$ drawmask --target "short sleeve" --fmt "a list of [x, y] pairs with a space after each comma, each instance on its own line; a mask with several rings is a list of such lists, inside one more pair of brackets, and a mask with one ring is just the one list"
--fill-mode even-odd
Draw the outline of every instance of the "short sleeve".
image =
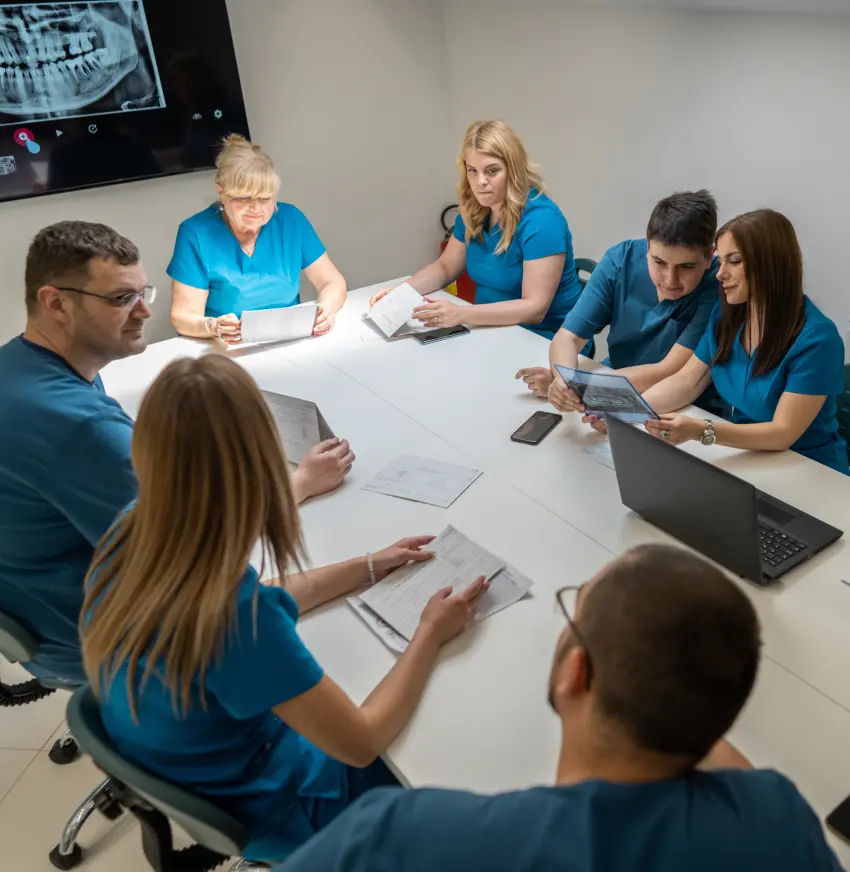
[[706, 333], [707, 328], [713, 312], [720, 304], [718, 300], [710, 297], [700, 302], [689, 323], [678, 339], [677, 343], [692, 351], [696, 349]]
[[843, 868], [826, 841], [821, 824], [811, 807], [793, 783], [783, 776], [776, 775], [776, 788], [783, 792], [789, 804], [784, 818], [798, 827], [803, 838], [806, 863], [804, 867], [809, 872], [843, 872]]
[[466, 244], [466, 226], [461, 215], [460, 214], [456, 217], [453, 229], [453, 237], [462, 243]]
[[115, 409], [107, 409], [104, 414], [90, 417], [76, 426], [66, 441], [56, 449], [55, 459], [44, 484], [44, 496], [63, 513], [92, 546], [96, 546], [122, 510], [136, 498], [137, 484], [131, 461], [132, 422], [116, 404]]
[[719, 303], [713, 310], [703, 334], [694, 351], [694, 355], [703, 363], [708, 366], [712, 365], [716, 351], [716, 335], [717, 325], [720, 313]]
[[570, 233], [566, 219], [557, 207], [550, 202], [537, 208], [529, 209], [520, 224], [519, 235], [523, 261], [529, 261], [564, 254], [568, 251], [571, 241]]
[[829, 321], [818, 325], [796, 343], [800, 347], [792, 350], [792, 356], [789, 360], [785, 391], [798, 394], [819, 396], [840, 395], [843, 391], [844, 345], [836, 327]]
[[210, 284], [209, 274], [201, 254], [199, 242], [196, 231], [185, 221], [179, 228], [172, 258], [167, 269], [167, 273], [170, 278], [185, 285], [203, 290], [209, 290]]
[[588, 282], [575, 305], [565, 318], [563, 328], [580, 338], [589, 340], [611, 323], [616, 289], [623, 263], [623, 253], [620, 245], [608, 250], [592, 273]]
[[221, 705], [236, 719], [248, 719], [270, 711], [275, 706], [298, 696], [313, 688], [323, 678], [323, 672], [296, 632], [297, 608], [292, 598], [282, 588], [260, 584], [257, 591], [256, 629], [254, 619], [253, 594], [257, 580], [256, 570], [249, 568], [240, 591], [236, 625], [221, 660], [207, 677], [206, 683]]
[[295, 218], [299, 226], [301, 243], [301, 269], [305, 269], [310, 266], [324, 254], [326, 250], [318, 235], [310, 222], [304, 214], [296, 208], [292, 207]]

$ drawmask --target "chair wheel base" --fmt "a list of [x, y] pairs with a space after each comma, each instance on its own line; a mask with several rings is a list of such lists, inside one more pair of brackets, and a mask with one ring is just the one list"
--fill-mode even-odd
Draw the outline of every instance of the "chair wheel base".
[[80, 753], [79, 745], [72, 739], [63, 741], [58, 739], [51, 748], [48, 755], [51, 762], [57, 765], [66, 765], [76, 760]]
[[61, 854], [58, 845], [50, 852], [49, 858], [52, 865], [61, 870], [69, 870], [78, 866], [82, 861], [82, 850], [78, 844], [74, 844], [73, 848], [70, 854]]

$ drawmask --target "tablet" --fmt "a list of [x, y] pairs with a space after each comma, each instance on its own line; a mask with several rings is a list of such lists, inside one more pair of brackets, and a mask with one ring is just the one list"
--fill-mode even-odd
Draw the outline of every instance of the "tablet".
[[555, 364], [555, 368], [569, 387], [578, 395], [585, 407], [587, 413], [603, 417], [609, 415], [630, 423], [640, 423], [648, 419], [659, 419], [658, 415], [643, 398], [627, 377], [615, 373], [583, 371]]

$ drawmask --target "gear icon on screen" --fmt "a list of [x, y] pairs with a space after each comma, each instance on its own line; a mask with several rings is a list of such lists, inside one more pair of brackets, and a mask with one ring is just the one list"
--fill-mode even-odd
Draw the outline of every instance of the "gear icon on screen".
[[213, 114], [216, 119], [221, 119], [223, 114], [221, 110], [220, 109], [216, 109]]

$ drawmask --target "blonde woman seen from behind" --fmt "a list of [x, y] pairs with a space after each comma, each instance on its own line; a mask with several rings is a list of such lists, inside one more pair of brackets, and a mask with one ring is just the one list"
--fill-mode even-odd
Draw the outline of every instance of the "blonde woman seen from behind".
[[202, 338], [217, 337], [230, 344], [241, 342], [241, 312], [291, 306], [300, 302], [300, 281], [302, 270], [316, 290], [319, 307], [313, 335], [321, 335], [332, 329], [335, 314], [344, 304], [347, 292], [345, 280], [331, 260], [310, 222], [296, 206], [276, 201], [281, 183], [270, 156], [238, 134], [226, 138], [216, 161], [217, 202], [180, 224], [173, 255], [167, 271], [172, 280], [171, 322], [181, 335]]
[[[458, 160], [460, 213], [443, 255], [408, 279], [410, 284], [423, 295], [441, 290], [466, 271], [476, 284], [476, 304], [471, 307], [461, 307], [446, 299], [428, 300], [414, 311], [414, 316], [429, 327], [446, 328], [464, 324], [483, 326], [521, 325], [551, 340], [580, 295], [581, 289], [575, 269], [571, 232], [560, 208], [546, 195], [544, 185], [520, 138], [506, 122], [496, 120], [475, 122], [466, 131]], [[391, 290], [385, 289], [371, 299], [373, 304]]]
[[[100, 701], [103, 724], [123, 755], [144, 768], [214, 801], [248, 826], [252, 838], [244, 854], [254, 860], [281, 860], [366, 790], [395, 780], [378, 758], [411, 717], [441, 647], [464, 630], [486, 585], [481, 578], [463, 595], [444, 590], [430, 601], [407, 651], [361, 706], [356, 706], [315, 661], [299, 637], [296, 624], [300, 614], [379, 579], [409, 561], [427, 561], [429, 537], [408, 538], [374, 554], [319, 569], [303, 570], [304, 548], [285, 457], [272, 418], [254, 381], [236, 363], [220, 355], [174, 361], [155, 381], [142, 403], [133, 437], [133, 464], [138, 480], [138, 496], [102, 540], [89, 575], [81, 629], [85, 670]], [[250, 555], [260, 540], [275, 566], [290, 571], [282, 580], [260, 583], [263, 568], [250, 566]]]

